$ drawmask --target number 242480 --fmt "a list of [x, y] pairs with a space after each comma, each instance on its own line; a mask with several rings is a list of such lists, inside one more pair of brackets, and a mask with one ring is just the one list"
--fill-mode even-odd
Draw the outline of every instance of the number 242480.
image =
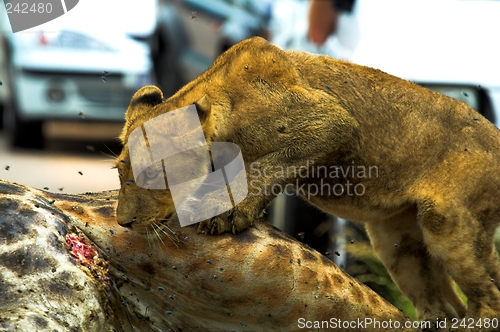
[[30, 7], [30, 4], [26, 3], [18, 3], [14, 6], [10, 3], [6, 3], [5, 6], [6, 6], [6, 10], [8, 14], [15, 13], [20, 13], [24, 14], [33, 13], [51, 13], [52, 11], [52, 4], [50, 3], [33, 3]]

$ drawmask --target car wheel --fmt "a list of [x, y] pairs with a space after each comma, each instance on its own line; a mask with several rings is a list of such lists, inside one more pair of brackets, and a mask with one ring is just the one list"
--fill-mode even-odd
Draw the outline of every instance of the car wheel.
[[34, 120], [28, 121], [20, 119], [15, 106], [14, 102], [12, 102], [9, 108], [4, 111], [4, 121], [8, 139], [9, 139], [12, 147], [21, 148], [26, 148], [39, 149], [43, 148], [44, 141], [43, 128], [43, 121], [39, 120]]

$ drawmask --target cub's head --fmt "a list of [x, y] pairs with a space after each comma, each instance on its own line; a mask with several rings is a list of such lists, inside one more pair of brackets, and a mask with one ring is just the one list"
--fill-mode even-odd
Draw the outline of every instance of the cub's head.
[[210, 163], [205, 162], [204, 156], [208, 154], [209, 145], [208, 140], [210, 106], [206, 96], [181, 108], [171, 102], [163, 100], [163, 95], [160, 89], [154, 86], [145, 86], [135, 93], [125, 114], [125, 124], [120, 137], [123, 148], [115, 163], [118, 170], [121, 185], [116, 214], [118, 223], [143, 234], [155, 232], [157, 227], [176, 212], [172, 195], [174, 191], [177, 198], [188, 198], [189, 194], [195, 191], [200, 184], [191, 179], [210, 173]]

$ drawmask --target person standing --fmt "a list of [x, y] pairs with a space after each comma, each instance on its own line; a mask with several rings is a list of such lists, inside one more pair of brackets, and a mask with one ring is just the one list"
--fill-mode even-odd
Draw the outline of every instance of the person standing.
[[311, 0], [308, 19], [308, 36], [309, 40], [318, 46], [320, 46], [324, 44], [330, 35], [336, 32], [340, 13], [343, 11], [351, 12], [355, 0]]

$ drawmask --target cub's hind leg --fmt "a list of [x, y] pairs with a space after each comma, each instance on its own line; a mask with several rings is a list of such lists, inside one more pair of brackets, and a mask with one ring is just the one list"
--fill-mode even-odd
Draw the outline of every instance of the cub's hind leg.
[[452, 199], [438, 201], [427, 201], [419, 206], [418, 220], [423, 234], [426, 245], [431, 256], [440, 261], [468, 298], [468, 304], [467, 317], [476, 318], [500, 318], [500, 292], [495, 283], [493, 276], [498, 276], [498, 264], [495, 260], [496, 256], [493, 246], [493, 232], [485, 232], [484, 226], [462, 205], [454, 203]]
[[476, 241], [476, 246], [474, 254], [478, 260], [482, 262], [486, 268], [490, 276], [490, 281], [495, 284], [498, 289], [500, 289], [500, 263], [496, 248], [494, 247], [493, 242], [498, 225], [500, 225], [500, 211], [493, 211], [489, 209], [479, 209], [482, 211], [477, 214], [477, 219], [481, 228]]
[[415, 307], [420, 320], [429, 320], [434, 323], [437, 318], [463, 317], [465, 313], [465, 306], [455, 290], [454, 283], [439, 261], [430, 256], [425, 245], [421, 229], [417, 225], [416, 216], [416, 208], [412, 207], [398, 215], [382, 221], [370, 222], [365, 225], [372, 244], [373, 248], [388, 270], [392, 278], [403, 293], [408, 297]]

